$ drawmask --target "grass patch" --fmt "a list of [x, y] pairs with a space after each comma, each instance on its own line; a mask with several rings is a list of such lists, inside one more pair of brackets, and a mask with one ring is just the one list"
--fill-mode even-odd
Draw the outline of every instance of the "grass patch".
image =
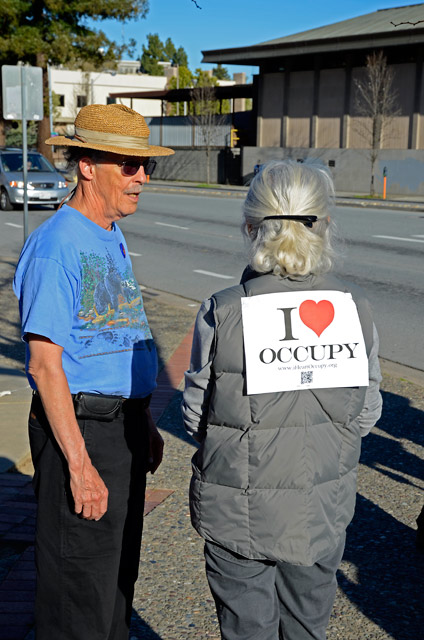
[[218, 186], [219, 185], [204, 183], [203, 183], [196, 184], [196, 187], [203, 188], [217, 188]]
[[372, 199], [370, 200], [379, 199], [383, 199], [381, 195], [374, 195], [374, 196], [367, 194], [369, 195], [355, 195], [354, 198], [363, 199]]

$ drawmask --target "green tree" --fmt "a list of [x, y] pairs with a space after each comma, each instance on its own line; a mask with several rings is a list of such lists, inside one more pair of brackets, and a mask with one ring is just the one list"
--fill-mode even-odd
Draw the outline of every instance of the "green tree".
[[[22, 123], [20, 120], [19, 122], [7, 123], [5, 131], [5, 142], [6, 146], [15, 147], [22, 147], [23, 142]], [[34, 121], [27, 121], [27, 143], [29, 148], [34, 147], [37, 142], [37, 123]]]
[[183, 47], [179, 47], [175, 52], [172, 58], [172, 63], [179, 66], [188, 68], [188, 59], [187, 54], [184, 49]]
[[[197, 68], [193, 77], [193, 84], [194, 88], [212, 87], [214, 91], [203, 92], [205, 95], [208, 94], [205, 104], [207, 112], [217, 115], [227, 114], [230, 113], [230, 102], [227, 98], [221, 101], [215, 98], [215, 89], [218, 85], [218, 78], [212, 74], [212, 76], [208, 72], [201, 69], [202, 68]], [[197, 110], [202, 109], [202, 103], [204, 102], [204, 94], [203, 97], [199, 100], [195, 100], [192, 106], [192, 110], [193, 114]], [[198, 94], [202, 94], [202, 92], [197, 92]]]
[[213, 76], [217, 78], [219, 80], [231, 80], [228, 70], [225, 66], [224, 68], [221, 63], [218, 63], [217, 67], [214, 68], [212, 72]]
[[[168, 89], [174, 89], [191, 88], [193, 85], [193, 75], [189, 69], [185, 66], [178, 66], [177, 75], [178, 73], [178, 81], [176, 77], [172, 77], [168, 84]], [[169, 115], [181, 115], [184, 113], [180, 107], [180, 103], [170, 103]]]
[[163, 65], [157, 64], [161, 61], [169, 62], [174, 65], [183, 66], [188, 68], [188, 60], [187, 55], [183, 47], [176, 48], [170, 37], [163, 43], [158, 34], [147, 34], [147, 46], [142, 45], [141, 68], [142, 72], [151, 75], [164, 75]]
[[158, 34], [148, 34], [147, 37], [148, 42], [147, 47], [143, 44], [142, 46], [141, 67], [142, 72], [149, 75], [158, 75], [156, 76], [164, 75], [164, 70], [162, 66], [157, 63], [160, 61], [170, 61], [164, 50], [164, 44], [160, 39]]
[[[20, 60], [43, 68], [43, 78], [45, 101], [45, 116], [38, 126], [38, 149], [51, 158], [51, 149], [44, 144], [44, 139], [48, 137], [50, 132], [48, 112], [47, 87], [47, 64], [76, 65], [88, 61], [97, 68], [101, 68], [105, 63], [112, 63], [121, 57], [124, 51], [131, 54], [136, 44], [132, 39], [127, 45], [118, 46], [116, 42], [109, 40], [103, 32], [87, 26], [87, 19], [98, 21], [113, 19], [121, 21], [145, 17], [148, 10], [148, 0], [80, 0], [3, 0], [0, 4], [0, 64], [15, 64]], [[4, 139], [4, 121], [0, 122], [0, 144]]]

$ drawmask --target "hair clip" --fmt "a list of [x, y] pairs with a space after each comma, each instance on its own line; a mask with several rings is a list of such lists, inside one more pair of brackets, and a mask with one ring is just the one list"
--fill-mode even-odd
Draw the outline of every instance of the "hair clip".
[[267, 216], [263, 218], [263, 220], [276, 219], [284, 219], [297, 221], [302, 222], [306, 226], [311, 228], [313, 223], [318, 220], [318, 216], [311, 215], [305, 216], [282, 215], [275, 215], [271, 216]]

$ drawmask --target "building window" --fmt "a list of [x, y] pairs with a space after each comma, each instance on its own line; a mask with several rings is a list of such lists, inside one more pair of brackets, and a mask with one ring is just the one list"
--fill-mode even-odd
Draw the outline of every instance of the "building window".
[[60, 107], [64, 107], [65, 105], [65, 95], [57, 95], [58, 106]]
[[77, 108], [81, 108], [87, 106], [87, 96], [85, 95], [77, 95]]

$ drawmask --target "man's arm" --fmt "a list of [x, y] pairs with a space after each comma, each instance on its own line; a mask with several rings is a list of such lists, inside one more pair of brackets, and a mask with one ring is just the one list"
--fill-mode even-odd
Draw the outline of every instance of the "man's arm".
[[74, 501], [76, 513], [81, 514], [83, 518], [90, 520], [99, 520], [107, 510], [108, 490], [102, 479], [92, 464], [87, 452], [83, 438], [76, 419], [71, 395], [66, 377], [62, 365], [62, 356], [63, 348], [55, 344], [45, 337], [29, 333], [26, 337], [29, 344], [30, 356], [28, 371], [34, 380], [41, 398], [45, 412], [55, 438], [68, 464], [70, 476], [70, 485]]

